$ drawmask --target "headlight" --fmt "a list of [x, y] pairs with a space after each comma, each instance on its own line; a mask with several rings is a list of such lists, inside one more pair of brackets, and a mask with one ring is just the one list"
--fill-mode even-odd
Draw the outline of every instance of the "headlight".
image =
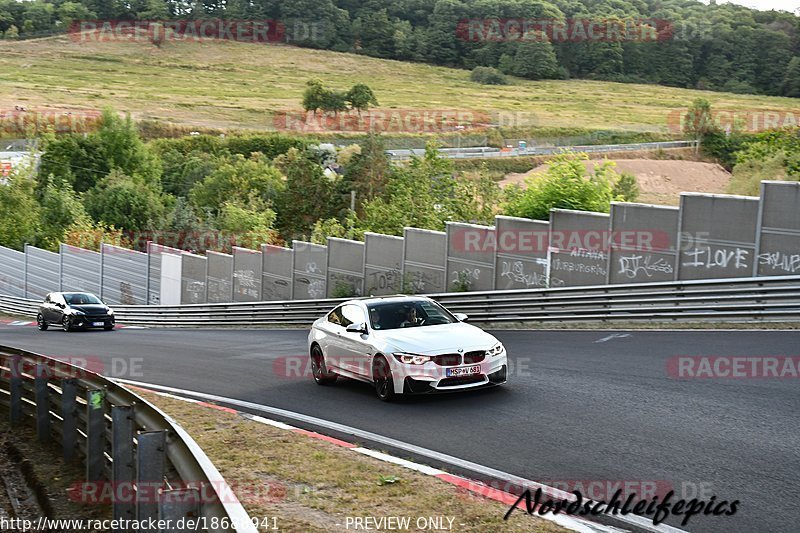
[[393, 354], [396, 359], [404, 364], [421, 365], [425, 364], [427, 362], [431, 361], [431, 357], [429, 356], [422, 355], [410, 353], [399, 352]]
[[491, 357], [499, 355], [503, 353], [504, 349], [503, 345], [501, 343], [497, 343], [497, 344], [487, 351], [487, 355]]
[[79, 310], [71, 309], [69, 314], [76, 315], [85, 315], [85, 313]]

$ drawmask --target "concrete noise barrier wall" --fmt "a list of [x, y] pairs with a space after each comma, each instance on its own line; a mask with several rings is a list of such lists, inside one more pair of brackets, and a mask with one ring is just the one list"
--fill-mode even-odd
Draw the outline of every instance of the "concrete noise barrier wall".
[[25, 269], [26, 276], [25, 285], [25, 297], [29, 298], [42, 299], [49, 293], [60, 290], [60, 254], [41, 249], [26, 244], [25, 249], [26, 266]]
[[4, 294], [17, 297], [25, 297], [25, 264], [26, 256], [23, 252], [0, 246], [0, 294]]
[[208, 251], [207, 254], [207, 303], [230, 303], [233, 299], [233, 255]]
[[610, 249], [609, 228], [609, 215], [561, 209], [553, 209], [550, 213], [549, 270], [550, 287], [602, 285], [607, 283], [608, 254]]
[[237, 247], [233, 247], [233, 298], [234, 302], [252, 302], [261, 300], [262, 286], [262, 256], [260, 251]]
[[800, 272], [800, 183], [769, 181], [761, 183], [761, 203], [759, 213], [758, 256], [753, 275], [760, 276], [794, 275]]
[[327, 266], [327, 247], [303, 241], [295, 241], [293, 243], [294, 254], [293, 277], [293, 299], [320, 299], [326, 297]]
[[365, 251], [364, 268], [365, 294], [376, 296], [398, 294], [402, 292], [403, 286], [403, 257], [404, 239], [401, 237], [365, 232]]
[[332, 298], [360, 296], [364, 295], [364, 268], [365, 244], [361, 242], [330, 237], [327, 239], [328, 245], [327, 284], [327, 296]]
[[265, 301], [273, 301], [288, 300], [292, 299], [293, 249], [270, 245], [262, 245], [262, 299]]
[[506, 216], [497, 216], [495, 220], [496, 245], [495, 264], [495, 289], [500, 290], [529, 289], [547, 286], [547, 255], [549, 239], [549, 222]]
[[148, 266], [149, 260], [148, 254], [102, 243], [101, 248], [103, 265], [102, 288], [103, 300], [110, 305], [147, 305]]
[[162, 255], [183, 255], [183, 250], [162, 245], [152, 242], [147, 242], [147, 252], [150, 257], [148, 265], [148, 275], [149, 279], [148, 290], [148, 301], [149, 305], [156, 305], [160, 304], [162, 300], [161, 295], [162, 289], [161, 285], [162, 275]]
[[494, 273], [495, 263], [496, 239], [495, 228], [491, 227], [471, 224], [448, 222], [446, 226], [447, 242], [447, 265], [446, 270], [450, 289], [476, 291], [488, 291], [494, 289], [495, 277]]
[[207, 257], [187, 253], [182, 256], [181, 285], [181, 304], [203, 304], [207, 303]]
[[61, 291], [89, 292], [102, 297], [101, 279], [102, 273], [102, 258], [101, 253], [63, 244], [60, 246], [61, 264]]
[[413, 294], [446, 292], [450, 289], [447, 285], [446, 269], [447, 251], [447, 234], [443, 232], [413, 228], [404, 228], [404, 257], [403, 280], [403, 292]]
[[677, 249], [677, 238], [679, 218], [679, 209], [674, 207], [612, 202], [610, 215], [611, 226], [609, 262], [608, 271], [610, 284], [673, 281], [676, 275]]
[[756, 230], [759, 205], [758, 198], [739, 196], [681, 193], [681, 214], [679, 232], [679, 243], [678, 280], [737, 278], [751, 276], [756, 261], [755, 252]]

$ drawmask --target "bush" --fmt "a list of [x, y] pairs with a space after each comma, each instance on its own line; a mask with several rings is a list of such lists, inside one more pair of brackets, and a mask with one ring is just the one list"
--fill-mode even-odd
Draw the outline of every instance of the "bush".
[[586, 176], [587, 172], [584, 162], [587, 158], [586, 154], [563, 153], [554, 158], [544, 175], [527, 180], [527, 189], [520, 191], [512, 189], [506, 203], [508, 215], [548, 221], [551, 208], [556, 208], [607, 213], [610, 209], [610, 202], [614, 199], [613, 186], [617, 180], [617, 175], [613, 168], [613, 162], [608, 162], [595, 166], [593, 173]]
[[505, 75], [496, 69], [491, 67], [478, 66], [473, 69], [470, 76], [471, 81], [482, 84], [489, 85], [507, 85], [508, 83]]

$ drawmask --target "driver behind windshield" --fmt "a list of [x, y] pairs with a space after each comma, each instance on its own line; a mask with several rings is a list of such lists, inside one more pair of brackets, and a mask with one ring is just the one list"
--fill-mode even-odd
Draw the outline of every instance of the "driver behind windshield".
[[400, 325], [401, 328], [417, 326], [421, 324], [420, 323], [417, 317], [416, 307], [411, 306], [406, 312], [406, 316], [404, 321]]

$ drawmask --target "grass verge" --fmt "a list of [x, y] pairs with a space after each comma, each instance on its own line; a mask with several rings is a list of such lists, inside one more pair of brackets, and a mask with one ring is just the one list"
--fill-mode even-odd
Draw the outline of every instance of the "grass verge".
[[274, 519], [279, 530], [297, 532], [344, 530], [347, 517], [410, 517], [412, 526], [419, 517], [451, 517], [453, 531], [519, 531], [553, 533], [567, 531], [553, 523], [515, 512], [507, 522], [503, 520], [507, 506], [460, 490], [438, 479], [368, 457], [334, 444], [248, 420], [235, 413], [223, 412], [138, 390], [141, 395], [167, 412], [192, 435], [222, 474], [252, 517]]

